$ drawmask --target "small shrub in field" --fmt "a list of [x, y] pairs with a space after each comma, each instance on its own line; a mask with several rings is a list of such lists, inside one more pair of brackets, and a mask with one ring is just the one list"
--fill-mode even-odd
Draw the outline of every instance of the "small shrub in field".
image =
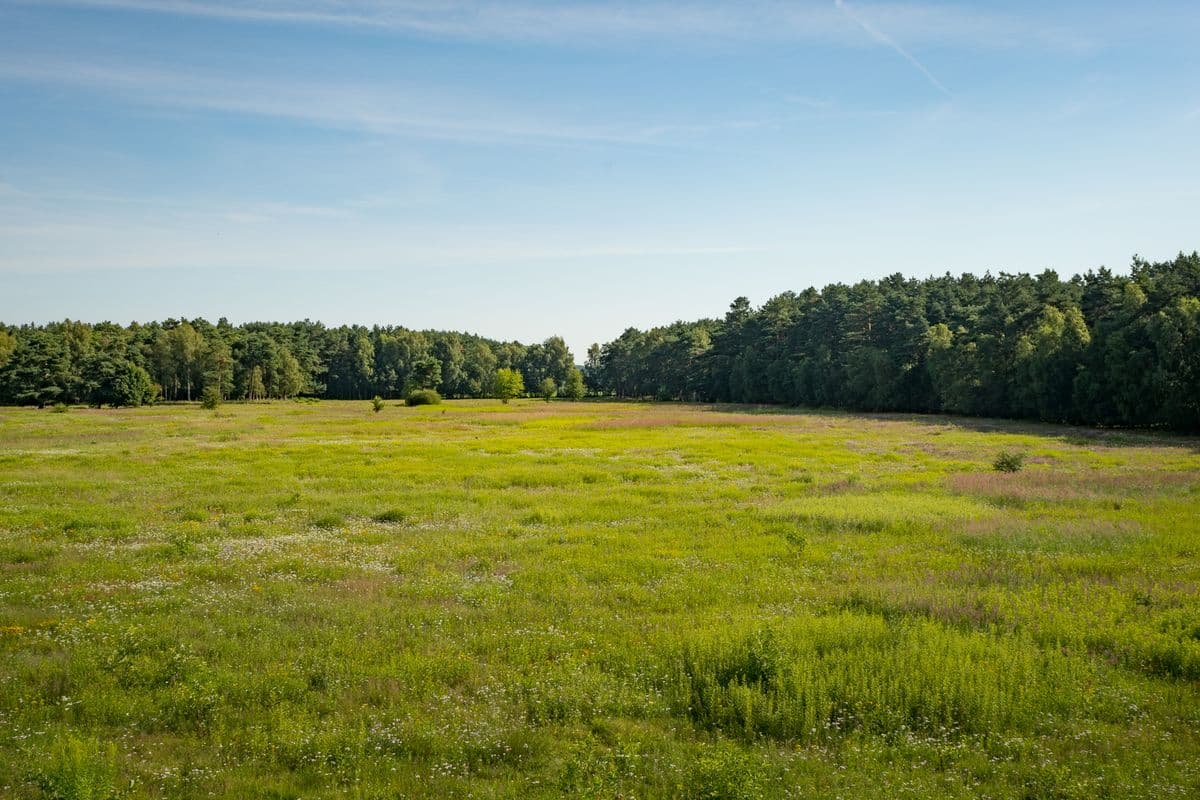
[[420, 389], [410, 392], [405, 401], [407, 406], [433, 405], [439, 404], [443, 401], [441, 396], [435, 389]]
[[325, 513], [312, 518], [312, 526], [324, 529], [331, 529], [340, 527], [343, 523], [343, 518], [339, 515], [335, 513]]
[[1025, 454], [1015, 451], [1006, 451], [1001, 451], [993, 463], [993, 469], [1002, 472], [1019, 472], [1023, 467], [1025, 458]]
[[68, 406], [61, 402], [57, 402], [52, 405], [51, 410], [54, 413], [66, 413], [68, 410]]
[[201, 407], [205, 409], [212, 410], [218, 408], [222, 400], [218, 387], [209, 385], [204, 388], [201, 398]]
[[372, 407], [374, 412], [377, 413], [381, 412], [385, 404], [383, 400], [380, 396], [376, 395], [372, 400]]

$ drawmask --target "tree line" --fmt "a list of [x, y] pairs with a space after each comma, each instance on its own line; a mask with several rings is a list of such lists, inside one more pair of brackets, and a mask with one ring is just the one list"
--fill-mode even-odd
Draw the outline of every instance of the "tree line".
[[882, 279], [779, 294], [755, 310], [744, 297], [735, 300], [723, 318], [683, 322], [643, 331], [631, 327], [614, 341], [590, 347], [584, 373], [592, 390], [624, 397], [799, 405], [873, 411], [940, 412], [1110, 426], [1162, 427], [1192, 431], [1200, 429], [1200, 256], [1195, 252], [1156, 264], [1135, 257], [1129, 276], [1100, 269], [1062, 281], [1052, 270], [1040, 274], [946, 275], [919, 280], [896, 274]]
[[502, 342], [462, 333], [412, 330], [401, 327], [326, 326], [315, 322], [231, 324], [223, 319], [214, 324], [202, 319], [171, 319], [147, 324], [84, 323], [69, 320], [48, 325], [0, 326], [0, 403], [35, 405], [83, 403], [115, 406], [138, 405], [156, 400], [195, 400], [206, 394], [222, 399], [260, 399], [308, 396], [336, 399], [397, 398], [419, 389], [434, 389], [447, 398], [491, 396], [499, 370], [512, 370], [529, 387], [561, 386], [565, 392], [581, 391], [581, 379], [570, 350], [557, 335], [537, 344]]
[[394, 398], [431, 388], [448, 397], [510, 397], [528, 390], [544, 397], [590, 393], [627, 398], [782, 404], [874, 411], [941, 412], [1087, 424], [1200, 430], [1200, 254], [1153, 263], [1135, 257], [1128, 276], [1101, 269], [1063, 280], [1054, 272], [909, 278], [897, 274], [878, 280], [779, 294], [756, 309], [738, 297], [723, 318], [681, 322], [644, 331], [631, 327], [612, 342], [590, 346], [582, 375], [560, 336], [529, 345], [452, 332], [411, 330], [401, 327], [326, 326], [313, 322], [243, 324], [176, 319], [128, 326], [67, 321], [44, 325], [0, 326], [0, 404], [89, 403], [95, 405], [136, 405], [157, 400], [193, 400], [206, 393], [222, 399], [286, 398], [301, 395], [339, 399]]

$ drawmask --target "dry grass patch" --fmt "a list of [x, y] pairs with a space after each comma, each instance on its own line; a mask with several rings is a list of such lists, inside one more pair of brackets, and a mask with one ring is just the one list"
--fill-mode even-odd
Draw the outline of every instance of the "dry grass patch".
[[947, 487], [953, 492], [990, 498], [1024, 501], [1064, 502], [1081, 500], [1088, 501], [1104, 499], [1139, 499], [1148, 494], [1161, 494], [1186, 490], [1200, 484], [1200, 474], [1194, 473], [1147, 470], [1125, 470], [1117, 472], [1086, 471], [1062, 472], [1032, 469], [1013, 473], [988, 472], [952, 474], [945, 479]]

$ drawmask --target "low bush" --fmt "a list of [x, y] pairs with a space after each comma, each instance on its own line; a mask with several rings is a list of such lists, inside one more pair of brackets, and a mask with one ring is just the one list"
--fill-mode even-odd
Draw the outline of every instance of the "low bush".
[[374, 412], [377, 413], [381, 412], [385, 405], [384, 401], [380, 396], [376, 395], [372, 400], [372, 407]]
[[1022, 452], [1004, 450], [999, 453], [993, 463], [993, 469], [1002, 472], [1018, 472], [1024, 467], [1025, 456]]
[[442, 396], [434, 389], [420, 389], [410, 392], [406, 398], [405, 402], [407, 406], [434, 405], [442, 403]]

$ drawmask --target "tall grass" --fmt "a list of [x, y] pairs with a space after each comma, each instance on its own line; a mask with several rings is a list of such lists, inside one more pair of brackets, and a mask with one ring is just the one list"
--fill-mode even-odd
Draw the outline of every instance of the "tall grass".
[[121, 796], [117, 784], [116, 746], [111, 743], [105, 745], [90, 739], [81, 739], [68, 735], [55, 740], [49, 745], [46, 764], [33, 772], [35, 782], [48, 800], [114, 800]]
[[[1086, 438], [1068, 429], [939, 419], [615, 403], [561, 404], [519, 399], [386, 407], [377, 415], [363, 402], [225, 404], [216, 414], [181, 405], [126, 409], [0, 409], [0, 798], [156, 798], [745, 798], [1167, 798], [1200, 796], [1200, 455], [1197, 440], [1154, 436]], [[1000, 449], [1028, 453], [1022, 472], [1006, 475], [991, 468]]]
[[1082, 712], [1092, 703], [1089, 691], [1084, 688], [1094, 677], [1083, 661], [1040, 647], [1027, 637], [956, 631], [926, 620], [903, 620], [892, 624], [877, 616], [846, 613], [801, 619], [732, 637], [724, 635], [687, 643], [679, 659], [679, 673], [671, 695], [675, 708], [698, 725], [747, 738], [765, 737], [780, 740], [823, 741], [858, 730], [879, 735], [911, 730], [925, 734], [1027, 732], [1048, 719]]

